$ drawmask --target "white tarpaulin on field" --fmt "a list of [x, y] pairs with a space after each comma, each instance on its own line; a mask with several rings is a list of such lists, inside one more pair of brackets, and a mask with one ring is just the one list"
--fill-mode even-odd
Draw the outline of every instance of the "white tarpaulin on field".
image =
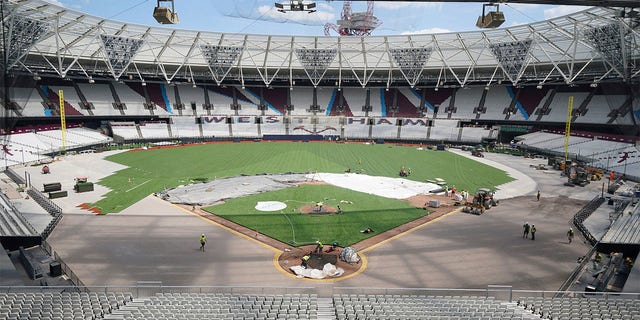
[[360, 259], [356, 251], [351, 247], [347, 247], [342, 250], [342, 251], [339, 256], [340, 259], [348, 263], [357, 263]]
[[420, 194], [429, 194], [430, 190], [435, 190], [442, 187], [432, 183], [426, 183], [409, 180], [401, 178], [394, 178], [378, 176], [370, 176], [365, 174], [347, 173], [336, 174], [334, 173], [318, 173], [314, 174], [308, 174], [306, 178], [322, 181], [332, 185], [361, 192], [394, 199], [405, 199]]
[[284, 203], [279, 201], [261, 201], [256, 203], [255, 209], [261, 211], [277, 211], [285, 209], [288, 206]]
[[305, 277], [315, 279], [322, 279], [332, 277], [339, 277], [344, 273], [344, 269], [338, 268], [334, 265], [330, 263], [324, 265], [322, 270], [317, 269], [305, 268], [300, 265], [296, 266], [291, 266], [290, 269], [297, 275], [301, 277]]
[[[332, 173], [298, 174], [291, 173], [289, 174], [276, 174], [248, 176], [242, 176], [216, 179], [205, 183], [195, 183], [170, 189], [157, 193], [158, 197], [173, 203], [194, 204], [205, 206], [210, 205], [223, 200], [242, 197], [248, 195], [273, 191], [295, 186], [302, 182], [315, 181], [321, 181], [331, 185], [393, 199], [405, 199], [420, 194], [427, 194], [431, 191], [442, 188], [434, 183], [426, 183], [400, 178], [393, 178], [378, 176], [370, 176], [365, 174], [347, 173], [336, 174]], [[277, 211], [285, 208], [279, 208], [265, 211]]]

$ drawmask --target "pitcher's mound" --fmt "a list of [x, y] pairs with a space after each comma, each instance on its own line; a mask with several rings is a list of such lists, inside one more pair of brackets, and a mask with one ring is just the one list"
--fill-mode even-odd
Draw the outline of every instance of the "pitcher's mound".
[[331, 206], [325, 205], [320, 206], [314, 205], [306, 205], [308, 206], [304, 206], [300, 207], [300, 211], [301, 213], [310, 214], [331, 214], [336, 212], [337, 210], [336, 208]]

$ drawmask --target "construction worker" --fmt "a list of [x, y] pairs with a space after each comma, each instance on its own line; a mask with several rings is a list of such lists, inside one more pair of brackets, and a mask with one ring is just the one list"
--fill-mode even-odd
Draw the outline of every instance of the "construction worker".
[[567, 233], [567, 235], [569, 243], [570, 245], [572, 242], [572, 240], [574, 236], [574, 232], [572, 228], [570, 228]]
[[541, 196], [540, 190], [538, 190], [536, 196], [537, 201], [541, 200], [540, 199], [540, 195]]
[[531, 240], [535, 240], [535, 234], [537, 230], [536, 229], [535, 225], [532, 224], [531, 227], [530, 231], [531, 233]]
[[200, 250], [204, 252], [205, 250], [206, 238], [205, 234], [202, 234], [199, 240], [200, 240], [200, 245], [201, 243]]
[[600, 263], [602, 261], [602, 257], [601, 253], [597, 252], [594, 259], [595, 262]]
[[323, 246], [322, 242], [318, 241], [316, 241], [316, 247], [314, 252], [317, 253], [322, 253], [323, 251]]
[[327, 253], [334, 252], [332, 251], [337, 251], [338, 242], [333, 242], [331, 246], [327, 251]]
[[305, 268], [306, 269], [308, 265], [308, 261], [310, 258], [310, 256], [308, 255], [306, 255], [301, 258], [301, 266]]
[[529, 226], [528, 222], [524, 222], [526, 223], [523, 226], [523, 238], [528, 238], [528, 235], [530, 231], [530, 224]]

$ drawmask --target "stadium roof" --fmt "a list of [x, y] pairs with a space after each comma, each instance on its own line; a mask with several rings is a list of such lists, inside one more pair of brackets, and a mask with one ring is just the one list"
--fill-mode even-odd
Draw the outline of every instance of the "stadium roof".
[[637, 81], [640, 77], [640, 37], [638, 17], [620, 8], [597, 7], [554, 19], [506, 28], [456, 33], [358, 37], [329, 37], [235, 34], [175, 29], [126, 23], [93, 16], [40, 0], [10, 0], [3, 13], [7, 29], [3, 50], [8, 52], [6, 64], [12, 72], [54, 74], [60, 77], [154, 79], [177, 82], [209, 82], [245, 85], [253, 84], [291, 86], [295, 84], [354, 86], [461, 86], [502, 82], [517, 84], [584, 83], [607, 81]]

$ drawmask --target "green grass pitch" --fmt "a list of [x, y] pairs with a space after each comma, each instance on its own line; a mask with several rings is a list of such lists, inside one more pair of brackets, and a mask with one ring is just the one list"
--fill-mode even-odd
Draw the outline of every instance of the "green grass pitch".
[[[111, 189], [104, 198], [90, 205], [97, 207], [104, 213], [117, 213], [152, 193], [190, 183], [194, 179], [204, 178], [209, 179], [267, 173], [302, 172], [318, 172], [341, 173], [348, 169], [370, 175], [396, 177], [403, 166], [412, 172], [408, 179], [419, 181], [441, 178], [456, 186], [458, 190], [474, 190], [481, 187], [491, 188], [513, 180], [505, 172], [449, 152], [429, 150], [419, 150], [414, 146], [402, 146], [389, 144], [371, 145], [356, 143], [257, 142], [253, 143], [226, 143], [132, 151], [115, 154], [106, 158], [129, 167], [97, 182]], [[293, 188], [229, 201], [228, 205], [207, 209], [238, 223], [285, 242], [292, 241], [294, 231], [296, 244], [320, 239], [328, 242], [354, 243], [369, 236], [356, 232], [368, 226], [378, 233], [422, 216], [427, 211], [411, 208], [402, 201], [386, 199], [329, 186]], [[349, 210], [351, 214], [313, 217], [288, 214], [256, 212], [254, 207], [258, 199], [274, 200], [317, 201], [324, 198], [345, 199], [360, 199]]]
[[[226, 201], [224, 204], [208, 207], [204, 209], [226, 219], [255, 230], [270, 237], [295, 246], [309, 244], [318, 240], [326, 244], [337, 242], [342, 246], [348, 246], [379, 233], [393, 228], [426, 215], [428, 211], [412, 207], [408, 202], [380, 197], [350, 190], [326, 185], [301, 185], [267, 193], [264, 193]], [[344, 212], [343, 214], [304, 214], [299, 211], [300, 207], [313, 204], [319, 200], [327, 205], [335, 207], [339, 205]], [[254, 208], [258, 201], [274, 201], [281, 201], [287, 203], [287, 208], [280, 211], [269, 212], [259, 211]], [[367, 228], [374, 230], [374, 234], [366, 234], [359, 232]], [[340, 204], [340, 200], [349, 200], [351, 204]]]

